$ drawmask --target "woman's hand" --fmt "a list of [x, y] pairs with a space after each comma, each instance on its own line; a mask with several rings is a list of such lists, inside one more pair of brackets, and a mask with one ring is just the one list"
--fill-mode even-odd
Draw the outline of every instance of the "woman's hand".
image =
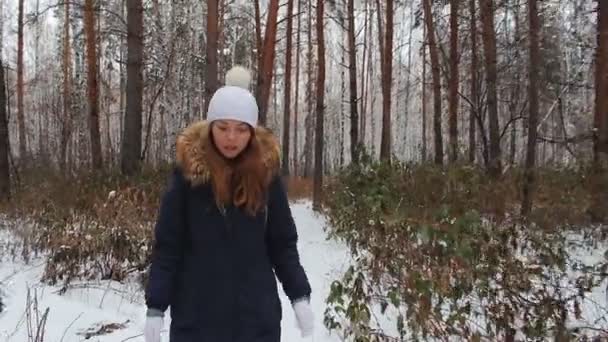
[[302, 337], [308, 337], [312, 335], [314, 326], [314, 317], [310, 303], [309, 299], [297, 301], [292, 305], [296, 316], [297, 325], [300, 331]]
[[163, 316], [148, 316], [146, 319], [144, 331], [145, 342], [161, 342], [160, 334], [163, 326]]

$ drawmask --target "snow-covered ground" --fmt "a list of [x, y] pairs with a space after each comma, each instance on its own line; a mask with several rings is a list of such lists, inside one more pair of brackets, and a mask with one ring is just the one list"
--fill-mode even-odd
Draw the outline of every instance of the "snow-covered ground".
[[[28, 342], [41, 341], [28, 336], [36, 334], [31, 322], [40, 321], [48, 308], [44, 337], [45, 342], [93, 341], [98, 342], [143, 342], [142, 332], [145, 320], [145, 309], [142, 292], [136, 281], [123, 284], [115, 282], [92, 282], [72, 283], [70, 288], [65, 294], [59, 294], [60, 288], [39, 283], [45, 267], [44, 258], [35, 258], [25, 264], [20, 257], [14, 259], [10, 256], [20, 249], [9, 248], [17, 239], [1, 226], [4, 220], [0, 216], [0, 298], [4, 308], [0, 315], [0, 342]], [[285, 295], [281, 292], [283, 305], [282, 340], [290, 342], [306, 341], [325, 342], [342, 341], [336, 332], [330, 334], [323, 326], [325, 303], [332, 281], [340, 278], [351, 262], [349, 251], [342, 243], [327, 239], [325, 218], [313, 212], [309, 201], [291, 204], [300, 235], [299, 247], [302, 261], [310, 280], [313, 291], [312, 300], [316, 318], [315, 335], [311, 338], [302, 340], [296, 327], [293, 312]], [[597, 329], [608, 329], [608, 305], [606, 295], [607, 279], [593, 289], [581, 303], [582, 317], [577, 321], [568, 320], [569, 326], [590, 327]], [[567, 237], [570, 259], [568, 277], [571, 282], [581, 274], [574, 269], [574, 264], [591, 266], [605, 260], [608, 250], [608, 243], [596, 243], [590, 246], [580, 246], [583, 236], [572, 234]], [[381, 315], [379, 306], [374, 306], [375, 327], [380, 328], [390, 335], [397, 336], [395, 319], [399, 313], [390, 306], [385, 316]], [[168, 341], [169, 317], [165, 321], [164, 342]], [[566, 282], [561, 285], [569, 291], [577, 291]], [[28, 302], [38, 304], [28, 310]], [[17, 223], [19, 227], [26, 227], [28, 223]]]
[[[48, 307], [48, 312], [44, 338], [45, 342], [97, 341], [102, 342], [143, 341], [142, 332], [145, 319], [145, 309], [142, 292], [136, 284], [122, 284], [114, 282], [106, 282], [73, 284], [75, 288], [59, 295], [59, 287], [43, 285], [39, 281], [45, 267], [43, 259], [32, 259], [28, 264], [13, 261], [6, 255], [7, 249], [0, 246], [0, 257], [4, 253], [4, 258], [0, 259], [0, 289], [5, 308], [0, 314], [0, 342], [12, 342], [35, 341], [27, 333], [35, 328], [28, 327], [28, 322], [40, 321]], [[323, 325], [324, 304], [332, 281], [340, 276], [348, 266], [350, 258], [346, 247], [332, 240], [327, 240], [324, 228], [326, 220], [312, 211], [310, 202], [300, 202], [292, 205], [293, 214], [297, 224], [300, 236], [299, 248], [303, 265], [308, 273], [313, 291], [312, 301], [315, 313], [316, 323], [314, 337], [306, 339], [301, 338], [295, 324], [293, 312], [285, 295], [281, 292], [283, 307], [282, 340], [291, 342], [304, 341], [340, 341], [336, 334], [329, 334]], [[37, 308], [27, 309], [28, 297], [28, 288], [31, 299], [37, 298]], [[165, 319], [164, 341], [168, 341], [169, 319]], [[9, 233], [0, 231], [0, 244], [10, 238]]]

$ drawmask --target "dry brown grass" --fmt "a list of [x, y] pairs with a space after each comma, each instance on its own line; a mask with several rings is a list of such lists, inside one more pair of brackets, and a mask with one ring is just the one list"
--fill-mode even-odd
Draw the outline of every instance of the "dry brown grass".
[[290, 176], [285, 178], [284, 179], [288, 194], [289, 200], [296, 200], [308, 198], [312, 198], [313, 184], [312, 178], [307, 178], [296, 176]]

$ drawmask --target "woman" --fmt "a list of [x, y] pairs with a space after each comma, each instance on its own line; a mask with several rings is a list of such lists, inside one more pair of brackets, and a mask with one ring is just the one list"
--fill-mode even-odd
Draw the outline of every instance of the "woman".
[[292, 305], [302, 337], [312, 335], [313, 316], [310, 304], [311, 289], [297, 250], [297, 232], [286, 195], [279, 176], [279, 146], [271, 132], [257, 125], [258, 109], [255, 99], [246, 88], [251, 79], [247, 69], [235, 67], [226, 74], [226, 85], [215, 92], [209, 104], [207, 121], [198, 122], [185, 129], [177, 140], [176, 155], [177, 166], [174, 170], [168, 190], [163, 196], [156, 228], [149, 280], [146, 291], [147, 315], [144, 334], [147, 342], [159, 342], [164, 312], [170, 306], [171, 319], [170, 342], [279, 342], [281, 333], [280, 324], [282, 313], [275, 273]]

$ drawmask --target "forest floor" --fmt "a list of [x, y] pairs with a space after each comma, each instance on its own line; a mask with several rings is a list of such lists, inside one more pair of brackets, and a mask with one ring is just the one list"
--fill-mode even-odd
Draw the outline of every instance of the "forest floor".
[[[145, 308], [141, 286], [135, 281], [117, 282], [113, 281], [73, 282], [64, 294], [60, 287], [46, 285], [40, 281], [46, 265], [45, 256], [32, 257], [27, 264], [19, 257], [13, 259], [11, 255], [21, 255], [13, 250], [21, 245], [10, 231], [0, 228], [0, 257], [0, 288], [4, 308], [0, 315], [0, 342], [42, 341], [35, 339], [37, 327], [44, 327], [44, 341], [52, 342], [95, 341], [104, 342], [143, 341], [142, 333], [145, 320]], [[342, 273], [348, 265], [350, 257], [346, 248], [341, 244], [327, 239], [325, 229], [326, 222], [323, 217], [313, 212], [309, 201], [300, 201], [291, 205], [300, 235], [299, 247], [303, 265], [307, 272], [313, 289], [312, 301], [316, 320], [315, 332], [312, 339], [302, 339], [297, 329], [291, 307], [284, 293], [280, 291], [283, 309], [282, 341], [340, 341], [336, 334], [330, 334], [323, 326], [324, 303], [332, 281]], [[168, 341], [169, 319], [165, 319], [164, 341]]]

